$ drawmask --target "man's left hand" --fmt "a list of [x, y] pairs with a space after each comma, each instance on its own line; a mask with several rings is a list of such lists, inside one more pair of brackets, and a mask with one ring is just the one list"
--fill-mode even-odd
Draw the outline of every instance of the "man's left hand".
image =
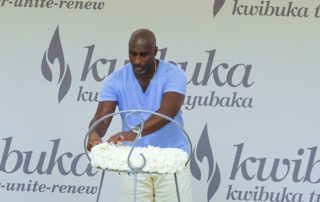
[[136, 132], [135, 134], [131, 129], [130, 131], [122, 132], [120, 132], [110, 137], [107, 141], [108, 143], [112, 143], [117, 144], [123, 142], [133, 142], [137, 136]]

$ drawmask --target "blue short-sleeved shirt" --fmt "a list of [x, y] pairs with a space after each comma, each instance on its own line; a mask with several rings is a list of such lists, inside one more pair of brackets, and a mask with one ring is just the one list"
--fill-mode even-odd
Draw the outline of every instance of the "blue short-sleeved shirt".
[[[185, 95], [186, 91], [186, 79], [185, 72], [181, 69], [171, 64], [161, 60], [159, 60], [157, 71], [145, 92], [143, 92], [137, 79], [134, 74], [131, 63], [129, 63], [119, 70], [114, 72], [108, 76], [104, 82], [100, 95], [100, 101], [116, 101], [120, 111], [127, 110], [142, 110], [155, 111], [159, 109], [161, 103], [162, 95], [167, 92], [176, 92]], [[173, 123], [170, 123], [154, 133], [147, 135], [138, 140], [137, 145], [138, 146], [144, 147], [148, 145], [157, 146], [164, 148], [168, 147], [175, 148], [179, 148], [189, 153], [189, 146], [188, 141], [182, 130]], [[141, 120], [136, 114], [126, 119], [131, 126], [135, 126], [141, 123]], [[124, 119], [125, 119], [126, 114], [121, 114], [122, 120], [122, 130], [127, 131], [131, 129], [126, 124]], [[183, 126], [182, 112], [180, 110], [174, 119]], [[150, 114], [142, 113], [144, 120], [151, 116]]]

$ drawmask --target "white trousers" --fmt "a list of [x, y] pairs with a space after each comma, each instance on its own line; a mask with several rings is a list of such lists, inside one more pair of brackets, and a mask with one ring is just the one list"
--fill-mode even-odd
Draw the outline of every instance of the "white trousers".
[[[137, 174], [137, 189], [136, 202], [177, 202], [178, 200], [175, 183], [174, 174]], [[190, 168], [186, 167], [182, 172], [177, 173], [178, 184], [180, 197], [180, 202], [192, 202], [191, 179]], [[130, 177], [127, 173], [120, 173], [120, 202], [133, 202], [134, 192], [134, 175], [130, 173]]]

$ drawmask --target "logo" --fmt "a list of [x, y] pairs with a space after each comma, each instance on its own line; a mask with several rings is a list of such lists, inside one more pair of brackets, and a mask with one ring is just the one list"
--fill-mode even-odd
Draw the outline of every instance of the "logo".
[[194, 149], [191, 157], [190, 166], [191, 172], [192, 174], [196, 179], [200, 181], [207, 176], [202, 176], [202, 173], [198, 163], [197, 162], [203, 163], [204, 158], [206, 158], [208, 163], [208, 175], [206, 179], [205, 179], [208, 187], [207, 188], [207, 201], [211, 201], [210, 200], [215, 194], [220, 186], [221, 176], [218, 164], [214, 161], [209, 139], [208, 135], [207, 124], [206, 124], [199, 139], [197, 147]]
[[[192, 110], [198, 107], [211, 107], [252, 108], [254, 107], [254, 101], [252, 97], [243, 95], [234, 88], [250, 88], [254, 83], [251, 78], [252, 63], [246, 64], [239, 62], [231, 64], [228, 62], [216, 63], [216, 59], [217, 49], [206, 50], [207, 58], [207, 62], [197, 62], [195, 66], [191, 66], [189, 61], [177, 62], [170, 60], [168, 62], [175, 64], [187, 73], [187, 85], [197, 86], [201, 88], [212, 85], [211, 91], [199, 94], [197, 93], [187, 95], [183, 107], [188, 110]], [[58, 86], [58, 101], [60, 104], [69, 91], [72, 83], [72, 89], [78, 91], [71, 93], [77, 97], [72, 98], [79, 102], [99, 102], [99, 93], [96, 89], [86, 85], [90, 82], [103, 82], [105, 78], [117, 69], [117, 65], [119, 69], [129, 62], [129, 59], [122, 62], [117, 58], [107, 58], [103, 57], [93, 61], [95, 53], [95, 45], [83, 46], [86, 50], [86, 56], [82, 59], [83, 63], [75, 65], [79, 67], [83, 65], [82, 72], [79, 80], [73, 74], [73, 84], [72, 81], [70, 67], [66, 63], [60, 38], [58, 25], [45, 52], [42, 61], [41, 69], [43, 77], [48, 81], [52, 83], [56, 81]], [[159, 59], [165, 60], [168, 47], [159, 49]], [[212, 90], [215, 88], [223, 87], [225, 86], [231, 87], [232, 92], [220, 93], [218, 89]], [[79, 88], [74, 88], [77, 84]], [[216, 5], [222, 6], [222, 3]]]
[[69, 175], [77, 176], [81, 176], [85, 175], [91, 177], [97, 174], [97, 171], [94, 171], [90, 163], [83, 164], [80, 159], [86, 158], [85, 153], [81, 153], [76, 155], [71, 152], [65, 152], [61, 154], [59, 148], [61, 139], [50, 140], [53, 144], [51, 151], [43, 151], [39, 154], [40, 158], [34, 157], [37, 156], [36, 151], [22, 151], [16, 148], [12, 148], [13, 142], [13, 137], [9, 137], [7, 138], [3, 138], [5, 144], [3, 148], [3, 152], [0, 153], [0, 171], [8, 174], [18, 172], [16, 171], [22, 170], [22, 172], [26, 174], [51, 175], [55, 170], [59, 173], [64, 176]]
[[58, 83], [59, 87], [58, 94], [58, 102], [60, 103], [64, 97], [65, 97], [68, 92], [70, 88], [72, 79], [71, 76], [71, 72], [68, 64], [65, 63], [65, 61], [63, 51], [59, 34], [59, 27], [57, 27], [52, 38], [48, 48], [45, 52], [42, 61], [41, 69], [43, 77], [50, 82], [54, 82], [53, 81], [52, 69], [56, 67], [56, 62], [58, 62], [59, 70], [59, 74]]
[[225, 2], [225, 0], [214, 0], [213, 9], [213, 17], [215, 17], [218, 13], [224, 4]]

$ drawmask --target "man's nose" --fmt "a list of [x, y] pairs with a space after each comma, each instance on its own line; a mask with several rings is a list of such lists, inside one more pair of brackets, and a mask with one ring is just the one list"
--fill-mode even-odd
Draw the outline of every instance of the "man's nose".
[[141, 64], [142, 60], [141, 56], [137, 55], [134, 59], [134, 64]]

